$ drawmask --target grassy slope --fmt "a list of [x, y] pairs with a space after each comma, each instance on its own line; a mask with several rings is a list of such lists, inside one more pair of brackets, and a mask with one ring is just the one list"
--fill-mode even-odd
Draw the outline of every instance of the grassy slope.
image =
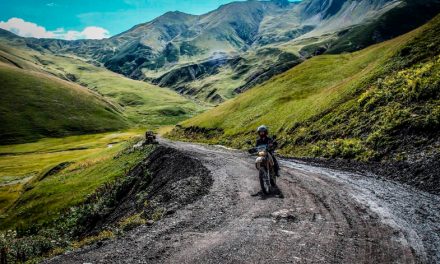
[[[141, 133], [141, 129], [172, 125], [204, 108], [172, 91], [138, 81], [134, 81], [99, 67], [90, 64], [81, 59], [38, 52], [21, 45], [9, 45], [7, 39], [0, 41], [0, 78], [4, 96], [1, 101], [2, 120], [8, 117], [1, 129], [2, 133], [27, 132], [20, 138], [13, 136], [23, 142], [37, 139], [40, 131], [30, 125], [29, 116], [34, 116], [39, 125], [52, 128], [56, 121], [73, 129], [76, 120], [81, 120], [97, 112], [93, 109], [96, 99], [96, 104], [101, 103], [113, 111], [122, 121], [115, 124], [141, 128], [135, 131], [75, 136], [63, 138], [46, 138], [33, 143], [0, 146], [0, 219], [0, 229], [21, 225], [26, 226], [30, 223], [45, 222], [56, 218], [59, 212], [79, 202], [104, 183], [110, 182], [116, 177], [123, 176], [124, 172], [146, 155], [146, 153], [127, 153], [117, 156], [127, 145], [130, 138]], [[53, 175], [43, 177], [45, 172], [64, 162], [74, 162], [65, 169]], [[81, 93], [90, 94], [93, 100], [73, 111], [78, 102], [83, 102], [84, 97]], [[101, 124], [107, 120], [105, 114], [93, 123], [94, 130], [84, 132], [97, 132]], [[41, 134], [45, 136], [64, 136], [55, 126], [50, 134]], [[38, 87], [44, 87], [47, 93], [38, 92]], [[83, 127], [88, 122], [81, 122]], [[109, 143], [114, 147], [108, 148]], [[112, 123], [118, 120], [113, 118]]]
[[[72, 136], [61, 138], [45, 138], [32, 143], [0, 146], [0, 230], [19, 226], [26, 227], [32, 224], [50, 221], [57, 218], [60, 212], [81, 201], [100, 186], [122, 176], [134, 164], [147, 155], [138, 151], [121, 153], [129, 145], [128, 141], [145, 128], [157, 128], [166, 125], [172, 125], [204, 109], [205, 108], [172, 91], [142, 82], [129, 79], [100, 67], [94, 66], [79, 58], [61, 56], [50, 53], [36, 51], [28, 48], [19, 42], [12, 44], [7, 39], [0, 39], [0, 78], [3, 97], [1, 99], [2, 141], [9, 132], [8, 144], [14, 139], [19, 142], [25, 142], [37, 139], [42, 136], [65, 136], [78, 126], [86, 132], [98, 132], [108, 118], [105, 113], [116, 115], [110, 119], [115, 129], [130, 126], [140, 128], [126, 132]], [[69, 163], [67, 167], [51, 175], [45, 175], [49, 170], [65, 162]], [[94, 130], [86, 130], [89, 116], [97, 117], [91, 126]], [[109, 109], [101, 113], [97, 107]]]
[[175, 124], [180, 121], [186, 119], [203, 110], [204, 107], [168, 89], [152, 85], [145, 82], [132, 80], [105, 69], [88, 64], [73, 58], [53, 56], [51, 59], [58, 70], [62, 69], [64, 73], [69, 73], [74, 75], [77, 79], [77, 81], [98, 92], [122, 106], [127, 117], [133, 122], [135, 126], [148, 127], [158, 127], [164, 125], [168, 125]]
[[100, 96], [80, 86], [43, 73], [22, 69], [0, 62], [0, 91], [2, 95], [0, 99], [0, 121], [2, 125], [0, 129], [1, 144], [28, 141], [47, 136], [56, 137], [77, 134], [114, 130], [127, 127], [127, 121], [116, 108]]
[[[118, 156], [130, 143], [127, 143], [134, 137], [139, 135], [140, 131], [133, 130], [124, 132], [76, 136], [52, 139], [44, 139], [36, 142], [10, 146], [0, 146], [0, 165], [2, 169], [0, 173], [0, 209], [1, 219], [0, 229], [9, 228], [15, 226], [27, 226], [31, 223], [44, 222], [54, 219], [62, 210], [79, 202], [101, 185], [123, 175], [132, 166], [145, 156], [145, 153], [136, 152], [128, 152]], [[58, 173], [45, 176], [47, 172], [56, 166], [65, 162], [71, 163]]]
[[28, 48], [19, 44], [9, 45], [6, 40], [0, 40], [0, 60], [6, 57], [24, 68], [35, 71], [48, 72], [61, 78], [75, 82], [90, 89], [102, 95], [109, 101], [113, 102], [124, 114], [129, 121], [132, 121], [132, 126], [155, 128], [164, 125], [172, 125], [197, 113], [205, 109], [204, 107], [172, 91], [139, 81], [132, 80], [112, 72], [101, 67], [94, 66], [79, 58], [60, 56], [49, 53], [42, 53]]
[[[282, 150], [285, 154], [302, 156], [329, 156], [366, 159], [379, 158], [405, 142], [410, 145], [405, 128], [414, 121], [412, 130], [415, 137], [427, 143], [432, 136], [420, 133], [427, 127], [438, 127], [438, 63], [437, 59], [439, 39], [435, 32], [440, 25], [440, 16], [426, 26], [397, 38], [351, 54], [317, 56], [226, 103], [182, 123], [183, 128], [174, 130], [169, 136], [182, 139], [221, 143], [241, 148], [245, 139], [254, 138], [254, 128], [261, 124], [266, 124], [279, 135], [282, 146]], [[365, 104], [373, 105], [371, 110], [365, 109]], [[379, 103], [368, 103], [376, 98]], [[389, 123], [380, 121], [386, 119]]]

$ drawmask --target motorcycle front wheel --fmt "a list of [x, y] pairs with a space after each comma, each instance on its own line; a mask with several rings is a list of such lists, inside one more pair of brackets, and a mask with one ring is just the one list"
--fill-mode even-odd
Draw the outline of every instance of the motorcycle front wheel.
[[263, 167], [260, 167], [259, 171], [259, 175], [260, 185], [262, 190], [264, 194], [269, 194], [271, 193], [271, 189], [269, 177], [267, 169]]

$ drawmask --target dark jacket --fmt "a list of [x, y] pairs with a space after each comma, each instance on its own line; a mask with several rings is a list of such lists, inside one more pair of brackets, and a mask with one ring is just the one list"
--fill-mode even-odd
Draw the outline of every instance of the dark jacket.
[[263, 138], [259, 137], [256, 142], [256, 146], [263, 145], [268, 145], [272, 144], [272, 146], [270, 148], [270, 152], [273, 152], [276, 148], [278, 145], [278, 143], [270, 137], [267, 136]]

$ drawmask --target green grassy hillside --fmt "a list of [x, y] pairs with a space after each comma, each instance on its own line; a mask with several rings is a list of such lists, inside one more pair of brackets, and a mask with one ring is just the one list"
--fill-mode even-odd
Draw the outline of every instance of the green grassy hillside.
[[254, 129], [261, 124], [267, 124], [273, 132], [279, 135], [282, 153], [294, 156], [319, 156], [353, 158], [365, 160], [382, 159], [388, 156], [397, 159], [403, 159], [411, 155], [411, 149], [418, 148], [428, 151], [438, 136], [440, 115], [439, 100], [439, 56], [440, 38], [436, 32], [440, 25], [440, 15], [424, 27], [392, 40], [350, 54], [317, 56], [307, 61], [224, 104], [184, 122], [168, 135], [174, 138], [224, 144], [236, 147], [244, 147], [245, 140], [255, 138]]
[[1, 125], [0, 132], [1, 144], [29, 141], [44, 137], [58, 137], [75, 134], [93, 133], [119, 129], [127, 127], [128, 123], [117, 108], [102, 97], [80, 86], [46, 74], [22, 69], [0, 62], [0, 91], [2, 95], [0, 99], [0, 121]]
[[[42, 139], [35, 142], [15, 145], [0, 146], [0, 205], [0, 230], [7, 225], [18, 224], [24, 213], [26, 219], [43, 220], [56, 216], [59, 210], [65, 207], [73, 201], [85, 196], [94, 190], [96, 186], [113, 177], [109, 170], [122, 171], [126, 165], [122, 164], [115, 165], [110, 158], [122, 149], [132, 139], [143, 132], [135, 130], [121, 132], [109, 132], [101, 134], [71, 136], [63, 138]], [[57, 168], [61, 169], [68, 165], [75, 170], [68, 177], [61, 179], [55, 177]], [[108, 171], [104, 173], [99, 171], [93, 172], [88, 171], [87, 175], [80, 173], [84, 169], [97, 166], [107, 166]], [[51, 213], [46, 211], [47, 206], [51, 206]], [[29, 197], [23, 202], [23, 197]]]
[[97, 92], [120, 106], [127, 117], [132, 123], [132, 126], [154, 128], [165, 125], [173, 125], [192, 116], [196, 113], [203, 111], [205, 107], [173, 91], [140, 81], [133, 80], [112, 72], [104, 68], [95, 66], [78, 59], [70, 57], [52, 56], [45, 55], [45, 58], [50, 60], [54, 64], [45, 66], [45, 68], [54, 73], [58, 74], [64, 78], [68, 78], [88, 88]]
[[[6, 40], [0, 40], [0, 68], [1, 91], [7, 95], [2, 97], [2, 113], [1, 144], [25, 142], [43, 137], [58, 137], [72, 134], [98, 132], [130, 127], [156, 128], [163, 125], [172, 125], [191, 116], [205, 109], [196, 103], [172, 91], [139, 81], [132, 80], [100, 67], [91, 64], [78, 58], [62, 56], [32, 50], [23, 45], [12, 45]], [[89, 99], [82, 97], [89, 95]], [[86, 101], [92, 99], [90, 103]]]
[[7, 228], [22, 226], [23, 227], [51, 220], [57, 217], [62, 210], [78, 203], [85, 199], [88, 194], [92, 193], [103, 184], [123, 175], [129, 168], [144, 158], [145, 153], [137, 151], [124, 151], [139, 134], [139, 131], [128, 131], [121, 133], [110, 133], [67, 137], [62, 139], [44, 139], [37, 142], [15, 145], [12, 153], [10, 146], [0, 146], [0, 165], [3, 169], [0, 173], [0, 230]]
[[[129, 131], [75, 136], [61, 138], [43, 139], [36, 142], [16, 145], [0, 146], [0, 224], [0, 245], [8, 251], [8, 263], [36, 263], [42, 260], [34, 257], [48, 257], [103, 239], [122, 234], [118, 231], [105, 229], [100, 235], [84, 237], [84, 226], [91, 219], [95, 220], [105, 214], [108, 207], [114, 204], [119, 194], [126, 191], [121, 186], [130, 186], [135, 178], [126, 176], [128, 172], [146, 158], [155, 147], [151, 145], [146, 146], [134, 145], [141, 139], [139, 130], [127, 130]], [[119, 223], [121, 227], [134, 223], [125, 218]], [[84, 202], [90, 203], [90, 206], [83, 206]]]

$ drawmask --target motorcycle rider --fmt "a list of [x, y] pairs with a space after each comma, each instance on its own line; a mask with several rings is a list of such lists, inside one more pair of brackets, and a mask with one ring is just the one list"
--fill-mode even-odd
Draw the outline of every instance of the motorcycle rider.
[[274, 168], [275, 174], [278, 178], [279, 176], [279, 165], [277, 160], [274, 154], [274, 152], [278, 144], [274, 139], [268, 136], [268, 128], [264, 125], [262, 125], [258, 127], [257, 132], [259, 136], [259, 137], [256, 142], [256, 146], [263, 145], [268, 145], [269, 149], [270, 150], [268, 150], [272, 157], [274, 162]]

